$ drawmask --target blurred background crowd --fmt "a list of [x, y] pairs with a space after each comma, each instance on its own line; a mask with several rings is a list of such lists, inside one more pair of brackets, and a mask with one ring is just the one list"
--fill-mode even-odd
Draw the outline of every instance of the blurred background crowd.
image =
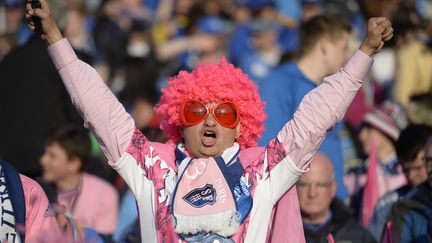
[[[365, 34], [368, 18], [383, 15], [392, 21], [396, 35], [376, 57], [371, 71], [343, 120], [330, 131], [313, 162], [310, 170], [297, 184], [307, 242], [322, 242], [330, 237], [337, 240], [349, 239], [353, 242], [379, 242], [390, 228], [397, 232], [400, 242], [411, 237], [418, 242], [428, 242], [432, 229], [432, 207], [430, 177], [432, 170], [432, 93], [432, 0], [49, 0], [51, 8], [64, 34], [80, 58], [95, 68], [133, 117], [138, 128], [152, 141], [167, 141], [159, 128], [160, 122], [153, 109], [169, 77], [183, 70], [192, 70], [198, 62], [218, 61], [224, 57], [248, 74], [259, 88], [262, 99], [266, 102], [266, 130], [258, 144], [265, 145], [291, 117], [306, 93], [320, 84], [322, 78], [338, 71], [358, 47]], [[0, 154], [22, 173], [38, 180], [56, 209], [84, 228], [92, 229], [105, 242], [138, 242], [140, 238], [135, 201], [125, 184], [108, 165], [93, 136], [82, 128], [82, 121], [73, 107], [42, 40], [26, 27], [24, 0], [0, 0]], [[406, 217], [423, 220], [424, 230], [406, 224]], [[412, 207], [419, 215], [410, 215]]]

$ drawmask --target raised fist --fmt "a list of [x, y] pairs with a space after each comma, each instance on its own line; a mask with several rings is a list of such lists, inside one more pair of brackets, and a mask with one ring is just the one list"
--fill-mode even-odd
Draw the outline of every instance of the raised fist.
[[384, 42], [390, 40], [393, 36], [394, 31], [392, 27], [391, 23], [387, 18], [383, 17], [378, 17], [369, 19], [367, 28], [367, 32], [365, 37], [359, 49], [372, 57], [381, 50], [384, 45]]
[[63, 37], [51, 13], [50, 9], [48, 5], [47, 0], [38, 0], [40, 3], [40, 8], [32, 8], [32, 2], [36, 0], [27, 0], [26, 7], [26, 16], [27, 22], [28, 27], [35, 31], [36, 25], [32, 17], [39, 17], [41, 26], [41, 38], [46, 40], [50, 45], [64, 38]]

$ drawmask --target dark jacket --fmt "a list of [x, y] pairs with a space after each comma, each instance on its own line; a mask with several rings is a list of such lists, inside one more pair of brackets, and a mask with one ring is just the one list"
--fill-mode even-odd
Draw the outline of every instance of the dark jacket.
[[311, 243], [326, 243], [328, 242], [327, 238], [330, 233], [336, 242], [341, 242], [364, 243], [375, 242], [372, 236], [367, 230], [360, 226], [355, 224], [352, 218], [352, 214], [348, 208], [338, 199], [334, 199], [330, 205], [330, 209], [332, 213], [332, 217], [330, 221], [318, 231], [314, 232], [305, 227], [304, 230], [306, 238], [306, 242]]
[[12, 165], [19, 171], [30, 176], [40, 172], [39, 157], [43, 154], [45, 138], [55, 130], [62, 125], [70, 123], [81, 125], [82, 121], [73, 107], [69, 97], [58, 73], [47, 52], [46, 44], [38, 37], [33, 37], [28, 43], [12, 50], [0, 63], [0, 149], [5, 160], [14, 161]]
[[410, 192], [409, 194], [404, 197], [405, 199], [396, 203], [392, 209], [389, 219], [393, 224], [393, 235], [396, 242], [407, 243], [409, 242], [422, 243], [432, 242], [430, 235], [428, 237], [428, 232], [432, 226], [431, 227], [432, 213], [432, 177], [429, 180]]

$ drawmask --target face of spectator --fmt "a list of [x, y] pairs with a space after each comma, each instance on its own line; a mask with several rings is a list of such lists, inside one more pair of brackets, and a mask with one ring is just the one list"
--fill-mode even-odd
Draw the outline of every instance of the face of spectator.
[[331, 162], [329, 158], [323, 154], [317, 153], [312, 160], [311, 163], [310, 171], [303, 175], [302, 176], [297, 184], [298, 193], [300, 206], [304, 220], [310, 223], [322, 223], [328, 215], [331, 202], [335, 195], [336, 191], [336, 183], [333, 177], [333, 170]]
[[325, 46], [325, 62], [327, 66], [327, 71], [328, 75], [336, 73], [348, 60], [349, 51], [348, 44], [350, 36], [348, 32], [345, 32], [340, 35], [340, 37], [335, 39], [331, 38], [327, 38], [327, 43]]
[[45, 151], [40, 159], [40, 163], [42, 168], [43, 174], [43, 179], [49, 182], [55, 183], [67, 177], [72, 174], [79, 172], [80, 164], [79, 159], [69, 159], [65, 150], [57, 143], [53, 143], [45, 147]]
[[[223, 126], [217, 122], [213, 115], [214, 114], [209, 113], [205, 119], [199, 123], [195, 125], [190, 126], [186, 126], [182, 129], [182, 133], [185, 143], [187, 149], [191, 156], [203, 158], [204, 157], [211, 157], [218, 156], [222, 155], [223, 151], [228, 148], [231, 147], [240, 134], [240, 123], [234, 128], [228, 128]], [[205, 105], [209, 108], [213, 108], [218, 104], [212, 103]]]
[[425, 154], [424, 150], [419, 151], [419, 152], [414, 160], [403, 163], [402, 166], [404, 173], [407, 178], [408, 181], [412, 187], [416, 187], [420, 185], [422, 183], [427, 180], [427, 172], [424, 161], [425, 155]]
[[235, 22], [236, 23], [240, 25], [240, 24], [244, 24], [248, 22], [249, 21], [251, 17], [251, 13], [249, 9], [245, 7], [236, 7], [233, 12], [232, 15], [233, 19]]
[[175, 4], [176, 4], [175, 9], [177, 14], [182, 15], [187, 15], [191, 9], [194, 5], [195, 4], [195, 0], [177, 0]]
[[224, 34], [208, 33], [201, 31], [203, 30], [199, 30], [198, 29], [197, 34], [195, 34], [193, 38], [195, 39], [195, 48], [203, 55], [210, 55], [221, 52], [224, 44]]
[[273, 29], [268, 29], [270, 30], [263, 31], [254, 35], [254, 44], [255, 48], [259, 50], [266, 51], [274, 50], [274, 48], [275, 48], [278, 36], [276, 31]]
[[66, 37], [71, 38], [75, 38], [79, 36], [84, 32], [85, 28], [85, 16], [79, 13], [79, 11], [75, 10], [69, 10], [67, 16], [68, 14], [68, 19], [67, 24], [64, 31]]
[[363, 149], [366, 154], [369, 154], [371, 150], [371, 145], [373, 144], [378, 147], [376, 148], [378, 149], [380, 148], [382, 144], [390, 142], [389, 139], [378, 130], [374, 128], [369, 126], [364, 126], [366, 127], [363, 127], [360, 133], [359, 138], [363, 146]]
[[19, 29], [24, 16], [24, 8], [18, 7], [7, 7], [5, 10], [6, 29], [7, 33], [12, 34], [17, 33]]
[[410, 100], [406, 108], [406, 111], [409, 121], [414, 124], [425, 124], [429, 126], [432, 126], [432, 113], [430, 109], [426, 106], [420, 103]]

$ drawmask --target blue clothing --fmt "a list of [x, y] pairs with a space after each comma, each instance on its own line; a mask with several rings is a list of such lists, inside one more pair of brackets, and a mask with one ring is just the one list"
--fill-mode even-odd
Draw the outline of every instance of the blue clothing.
[[117, 225], [115, 231], [113, 235], [113, 240], [116, 242], [122, 242], [126, 237], [132, 230], [138, 219], [138, 211], [135, 198], [132, 192], [128, 190], [121, 200], [121, 203]]
[[387, 193], [380, 198], [375, 207], [374, 212], [370, 220], [368, 227], [369, 232], [371, 233], [377, 242], [379, 242], [381, 238], [384, 228], [386, 222], [390, 212], [395, 202], [402, 199], [408, 192], [412, 189], [410, 185], [405, 185], [393, 191]]
[[278, 12], [283, 15], [289, 17], [298, 22], [301, 22], [302, 12], [301, 2], [298, 0], [289, 0], [291, 1], [283, 0], [274, 0]]
[[326, 226], [333, 220], [333, 216], [331, 211], [330, 210], [329, 214], [326, 219], [323, 223], [318, 225], [314, 224], [310, 224], [303, 222], [303, 226], [308, 230], [313, 232], [317, 232], [322, 229], [322, 228]]
[[[274, 138], [286, 122], [293, 118], [293, 115], [305, 95], [317, 86], [313, 81], [306, 77], [295, 63], [288, 63], [275, 70], [259, 87], [261, 97], [266, 104], [265, 110], [267, 117], [265, 124], [265, 130], [262, 137], [258, 142], [259, 146], [267, 145], [270, 140]], [[342, 148], [339, 133], [342, 127], [341, 123], [337, 123], [333, 130], [328, 132], [319, 150], [329, 156], [333, 163], [336, 180], [338, 184], [337, 189], [337, 196], [342, 200], [348, 197], [348, 192], [344, 184], [343, 176], [344, 174], [344, 166], [342, 152]]]
[[229, 57], [231, 62], [235, 65], [237, 65], [242, 54], [252, 51], [252, 49], [248, 43], [249, 41], [250, 35], [250, 31], [248, 23], [243, 25], [241, 25], [237, 26], [231, 35], [229, 42]]
[[267, 79], [271, 72], [273, 72], [275, 65], [268, 63], [263, 59], [259, 53], [254, 50], [244, 53], [239, 60], [238, 66], [242, 69], [242, 71], [249, 75], [247, 76], [258, 85], [265, 83]]
[[432, 223], [432, 180], [427, 181], [415, 189], [414, 189], [407, 193], [404, 199], [396, 203], [391, 212], [389, 218], [393, 224], [393, 231], [395, 242], [406, 243], [426, 243], [432, 240], [428, 232]]
[[286, 28], [282, 28], [279, 34], [279, 38], [278, 42], [281, 48], [284, 52], [288, 52], [297, 53], [300, 48], [300, 30], [299, 28], [291, 29]]
[[84, 242], [89, 243], [103, 243], [105, 242], [102, 238], [94, 229], [85, 227], [87, 228], [84, 228]]

